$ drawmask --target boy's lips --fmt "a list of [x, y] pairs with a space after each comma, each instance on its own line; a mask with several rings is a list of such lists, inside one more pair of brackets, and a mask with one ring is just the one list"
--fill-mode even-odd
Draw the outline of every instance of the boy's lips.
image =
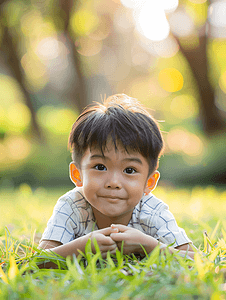
[[123, 198], [118, 196], [108, 195], [104, 196], [99, 196], [102, 198], [110, 199], [115, 200], [120, 199], [118, 200], [123, 200]]

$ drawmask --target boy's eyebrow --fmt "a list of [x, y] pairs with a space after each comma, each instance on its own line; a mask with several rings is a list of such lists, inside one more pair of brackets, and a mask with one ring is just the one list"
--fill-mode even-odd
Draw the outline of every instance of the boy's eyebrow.
[[89, 158], [91, 159], [100, 158], [105, 159], [108, 158], [103, 155], [99, 154], [98, 154], [94, 154]]
[[137, 162], [142, 165], [143, 164], [141, 160], [140, 159], [135, 157], [130, 157], [132, 158], [126, 158], [122, 160], [127, 161], [132, 161], [135, 162], [133, 161]]
[[[122, 160], [125, 161], [136, 162], [142, 165], [143, 164], [141, 160], [139, 158], [135, 157], [130, 157], [132, 158], [126, 158]], [[91, 156], [90, 159], [101, 158], [106, 160], [107, 158], [107, 160], [111, 159], [101, 154], [95, 154]]]

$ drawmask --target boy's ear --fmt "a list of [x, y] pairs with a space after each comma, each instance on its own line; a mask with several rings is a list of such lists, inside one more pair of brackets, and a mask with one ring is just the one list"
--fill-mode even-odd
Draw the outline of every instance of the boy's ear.
[[144, 192], [146, 196], [149, 192], [150, 192], [154, 190], [157, 185], [158, 181], [160, 177], [160, 175], [159, 171], [156, 170], [155, 172], [151, 174], [147, 182], [147, 184]]
[[74, 163], [72, 161], [69, 166], [70, 178], [71, 179], [73, 183], [75, 183], [76, 186], [81, 187], [83, 185], [82, 182], [79, 170], [78, 169]]

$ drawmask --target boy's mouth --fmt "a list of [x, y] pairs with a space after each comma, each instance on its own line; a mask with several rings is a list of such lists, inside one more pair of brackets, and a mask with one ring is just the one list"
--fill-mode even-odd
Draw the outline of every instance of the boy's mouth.
[[123, 200], [123, 198], [118, 196], [114, 196], [108, 195], [110, 196], [101, 196], [99, 197], [109, 199], [116, 200]]

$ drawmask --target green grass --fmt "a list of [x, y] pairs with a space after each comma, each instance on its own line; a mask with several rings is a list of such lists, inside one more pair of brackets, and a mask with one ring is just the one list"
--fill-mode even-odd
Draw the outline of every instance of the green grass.
[[[24, 184], [15, 190], [0, 190], [0, 204], [1, 208], [0, 229], [0, 299], [117, 299], [211, 299], [226, 299], [226, 223], [225, 219], [226, 203], [226, 192], [212, 187], [203, 188], [197, 187], [190, 190], [184, 189], [176, 189], [170, 186], [157, 188], [154, 194], [166, 202], [177, 219], [179, 226], [183, 227], [198, 249], [194, 261], [183, 258], [176, 254], [160, 254], [158, 247], [149, 255], [142, 260], [135, 257], [125, 257], [118, 251], [115, 256], [109, 256], [103, 261], [98, 250], [96, 254], [91, 253], [89, 244], [87, 245], [85, 254], [71, 260], [62, 258], [53, 254], [48, 254], [37, 249], [38, 241], [52, 212], [56, 199], [69, 189], [46, 190], [42, 188], [32, 191], [28, 185]], [[44, 260], [54, 261], [58, 265], [58, 269], [39, 269], [38, 264]]]

